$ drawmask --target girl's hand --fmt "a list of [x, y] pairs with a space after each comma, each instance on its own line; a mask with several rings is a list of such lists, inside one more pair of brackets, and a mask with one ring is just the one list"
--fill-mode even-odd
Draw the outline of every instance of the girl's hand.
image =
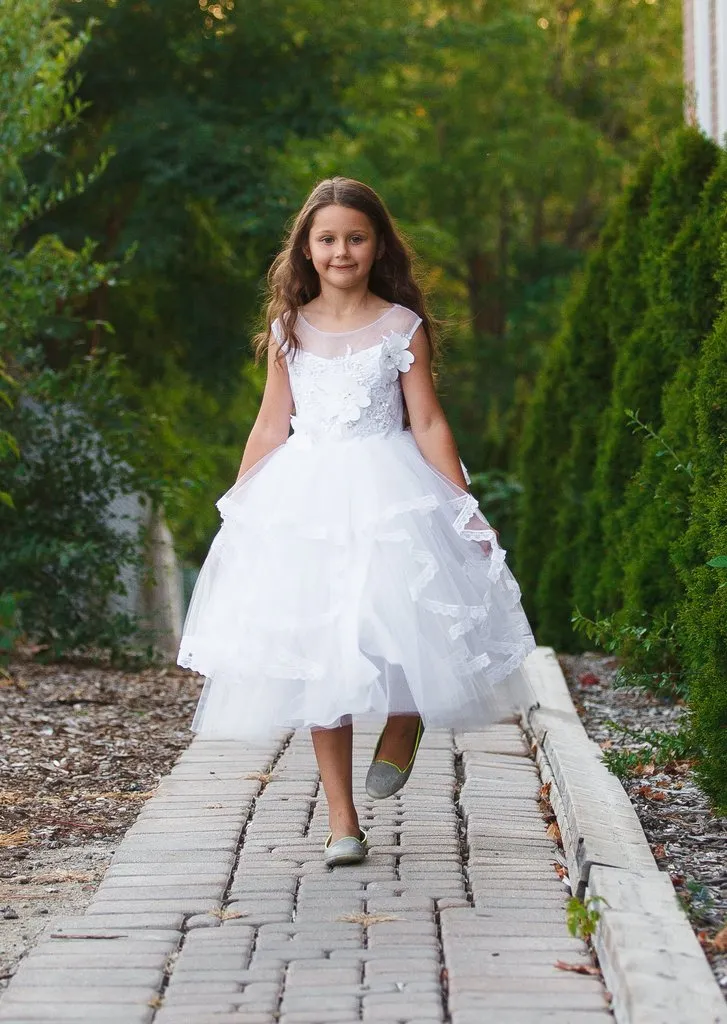
[[[487, 540], [484, 540], [479, 542], [484, 554], [488, 556], [492, 554], [492, 547], [491, 542]], [[500, 536], [498, 531], [494, 527], [490, 526], [495, 534], [498, 545], [500, 544]]]

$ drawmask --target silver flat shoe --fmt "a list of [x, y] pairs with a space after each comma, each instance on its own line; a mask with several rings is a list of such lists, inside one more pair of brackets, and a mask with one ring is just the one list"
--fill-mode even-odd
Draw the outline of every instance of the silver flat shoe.
[[383, 739], [384, 729], [380, 736], [367, 774], [365, 787], [368, 795], [374, 799], [382, 799], [392, 796], [404, 786], [410, 776], [425, 728], [420, 718], [412, 756], [405, 769], [401, 769], [391, 762], [375, 759]]
[[368, 844], [367, 833], [361, 828], [359, 838], [351, 836], [345, 836], [331, 844], [332, 832], [328, 837], [324, 846], [324, 859], [327, 866], [334, 866], [360, 863], [364, 860], [368, 852]]

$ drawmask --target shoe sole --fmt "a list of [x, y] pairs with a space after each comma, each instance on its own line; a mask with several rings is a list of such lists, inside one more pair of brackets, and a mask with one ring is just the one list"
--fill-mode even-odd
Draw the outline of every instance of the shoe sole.
[[353, 854], [347, 855], [344, 854], [333, 857], [329, 859], [325, 859], [325, 865], [331, 867], [336, 866], [356, 864], [363, 862], [366, 858], [366, 854], [360, 855]]

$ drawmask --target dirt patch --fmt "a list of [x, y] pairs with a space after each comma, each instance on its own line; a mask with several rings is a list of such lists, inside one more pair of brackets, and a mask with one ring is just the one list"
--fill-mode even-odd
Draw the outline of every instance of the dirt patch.
[[[691, 762], [677, 758], [656, 765], [647, 745], [643, 745], [641, 758], [633, 776], [621, 779], [640, 820], [659, 868], [669, 874], [678, 897], [684, 907], [724, 994], [727, 999], [727, 817], [713, 814], [706, 797], [694, 781]], [[559, 657], [572, 698], [589, 736], [606, 751], [626, 754], [640, 750], [638, 740], [623, 733], [619, 727], [635, 730], [656, 730], [676, 734], [688, 709], [683, 703], [674, 703], [636, 687], [617, 687], [613, 685], [618, 666], [616, 658], [587, 653], [579, 656], [563, 655]]]
[[20, 958], [32, 946], [51, 915], [79, 912], [90, 902], [114, 852], [140, 808], [194, 737], [189, 727], [202, 685], [201, 677], [174, 667], [152, 668], [134, 672], [87, 664], [39, 665], [28, 659], [12, 663], [8, 679], [0, 679], [0, 966], [0, 992], [6, 986]]

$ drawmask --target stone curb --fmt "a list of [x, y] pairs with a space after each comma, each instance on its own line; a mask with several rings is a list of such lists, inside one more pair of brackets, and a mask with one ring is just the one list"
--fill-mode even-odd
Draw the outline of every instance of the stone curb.
[[535, 703], [521, 709], [522, 727], [532, 744], [542, 779], [551, 784], [549, 797], [559, 825], [574, 895], [582, 899], [595, 895], [607, 901], [597, 907], [601, 913], [594, 941], [606, 985], [613, 997], [612, 1008], [617, 1024], [727, 1024], [727, 1006], [708, 962], [677, 899], [670, 878], [658, 868], [634, 808], [619, 781], [602, 762], [600, 748], [589, 739], [575, 709], [554, 650], [539, 646], [524, 665]]

